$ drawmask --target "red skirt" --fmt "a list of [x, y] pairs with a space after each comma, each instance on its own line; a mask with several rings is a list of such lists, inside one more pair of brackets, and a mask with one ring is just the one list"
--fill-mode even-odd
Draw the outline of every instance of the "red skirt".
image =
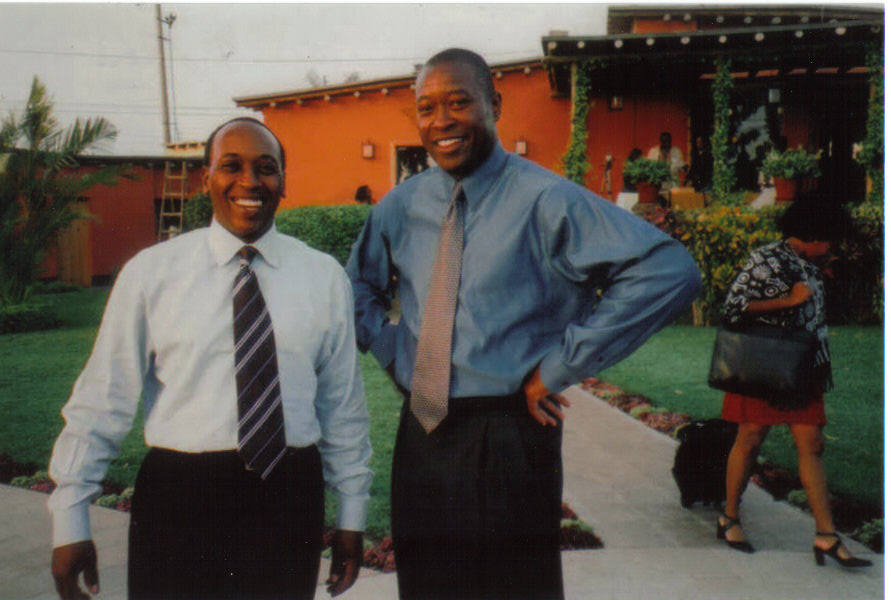
[[821, 395], [802, 408], [793, 410], [781, 410], [772, 406], [767, 402], [758, 398], [729, 393], [725, 393], [722, 414], [722, 419], [738, 423], [751, 423], [760, 425], [801, 424], [824, 426], [826, 422], [823, 396]]

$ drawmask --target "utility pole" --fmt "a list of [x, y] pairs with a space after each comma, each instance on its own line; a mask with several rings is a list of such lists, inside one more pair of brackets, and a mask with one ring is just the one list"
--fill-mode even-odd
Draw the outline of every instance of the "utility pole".
[[162, 96], [163, 126], [163, 131], [165, 147], [171, 142], [169, 109], [168, 104], [168, 96], [166, 76], [166, 69], [163, 30], [162, 26], [163, 20], [161, 14], [161, 4], [155, 4], [155, 11], [157, 26], [160, 67], [161, 88]]

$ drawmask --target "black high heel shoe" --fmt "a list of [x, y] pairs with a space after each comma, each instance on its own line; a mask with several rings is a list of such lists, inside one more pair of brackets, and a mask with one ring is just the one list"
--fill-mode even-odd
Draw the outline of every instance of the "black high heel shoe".
[[[722, 540], [729, 546], [735, 550], [750, 554], [755, 552], [755, 548], [747, 541], [732, 541], [727, 539], [726, 534], [728, 530], [734, 526], [741, 526], [740, 518], [731, 518], [723, 513], [717, 518], [717, 526], [716, 535], [717, 539]], [[721, 525], [721, 516], [728, 521], [725, 524]]]
[[816, 564], [819, 566], [825, 566], [825, 555], [831, 557], [839, 564], [844, 567], [854, 568], [871, 566], [872, 562], [868, 560], [854, 557], [842, 558], [839, 554], [839, 550], [842, 546], [842, 540], [836, 532], [826, 533], [816, 532], [815, 536], [832, 537], [836, 538], [835, 542], [830, 548], [825, 550], [814, 544], [813, 549]]

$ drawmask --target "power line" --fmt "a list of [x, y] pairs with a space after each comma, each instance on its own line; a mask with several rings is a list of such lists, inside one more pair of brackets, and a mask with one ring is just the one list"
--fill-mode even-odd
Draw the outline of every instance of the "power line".
[[[180, 62], [204, 62], [234, 64], [286, 64], [341, 63], [397, 62], [416, 62], [426, 60], [429, 56], [392, 57], [323, 58], [312, 58], [308, 56], [304, 58], [272, 59], [240, 59], [201, 57], [177, 57], [176, 60]], [[111, 54], [69, 51], [28, 50], [0, 48], [0, 53], [15, 54], [61, 56], [96, 58], [112, 58], [116, 59], [153, 61], [157, 60], [157, 56], [122, 54]], [[529, 52], [521, 51], [514, 51], [510, 52], [487, 53], [488, 56], [529, 56]]]

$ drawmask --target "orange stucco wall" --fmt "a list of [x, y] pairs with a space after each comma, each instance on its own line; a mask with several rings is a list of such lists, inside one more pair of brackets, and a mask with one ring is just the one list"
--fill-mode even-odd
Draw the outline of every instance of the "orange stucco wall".
[[[142, 165], [134, 166], [131, 172], [136, 176], [135, 180], [121, 178], [115, 187], [95, 186], [84, 195], [89, 199], [86, 204], [87, 212], [94, 216], [86, 222], [85, 233], [88, 238], [89, 263], [92, 267], [92, 277], [113, 275], [138, 251], [155, 243], [156, 237], [154, 226], [154, 201], [161, 196], [163, 180], [163, 163], [159, 162], [152, 168]], [[202, 169], [189, 169], [189, 195], [201, 189]], [[43, 272], [43, 277], [55, 277], [57, 273], [55, 257], [51, 255]], [[83, 166], [81, 172], [96, 170], [91, 166]]]
[[[351, 95], [333, 97], [331, 101], [315, 100], [263, 109], [264, 121], [282, 141], [286, 154], [286, 189], [281, 209], [309, 205], [352, 204], [357, 187], [368, 185], [376, 202], [395, 184], [395, 155], [397, 145], [420, 145], [414, 119], [414, 92], [408, 87], [392, 89], [386, 96], [379, 91], [365, 92], [357, 98]], [[503, 113], [498, 125], [499, 135], [506, 149], [512, 152], [519, 138], [526, 139], [528, 151], [526, 157], [550, 169], [556, 169], [567, 142], [569, 130], [569, 100], [551, 98], [551, 91], [544, 70], [536, 69], [527, 75], [521, 71], [504, 73], [496, 82], [496, 88], [503, 96]], [[361, 146], [367, 140], [375, 145], [375, 155], [372, 159], [361, 158]]]
[[[672, 143], [688, 158], [688, 120], [687, 106], [680, 101], [669, 97], [648, 96], [624, 97], [621, 110], [610, 110], [608, 97], [596, 97], [590, 109], [588, 117], [588, 155], [592, 168], [587, 177], [587, 187], [614, 202], [622, 187], [622, 171], [625, 160], [633, 148], [639, 148], [645, 155], [654, 146], [658, 145], [659, 133], [667, 130], [672, 136]], [[607, 153], [613, 156], [609, 189], [604, 189], [605, 170], [604, 165]]]
[[[283, 209], [297, 206], [353, 203], [357, 187], [368, 184], [375, 202], [394, 186], [395, 150], [397, 145], [417, 145], [419, 141], [414, 122], [413, 93], [409, 88], [398, 88], [385, 95], [377, 91], [355, 96], [334, 97], [331, 101], [309, 100], [302, 105], [292, 104], [263, 109], [265, 123], [281, 138], [287, 154], [286, 196], [281, 205]], [[675, 145], [688, 155], [688, 110], [682, 102], [667, 96], [624, 97], [622, 110], [610, 110], [608, 97], [595, 98], [588, 117], [588, 155], [592, 165], [586, 181], [587, 187], [613, 201], [622, 187], [621, 173], [624, 160], [634, 146], [645, 152], [657, 144], [660, 131], [670, 131]], [[526, 140], [527, 158], [555, 172], [561, 172], [560, 160], [568, 142], [571, 105], [569, 98], [553, 98], [545, 70], [535, 69], [527, 75], [522, 71], [507, 72], [494, 81], [503, 98], [502, 116], [498, 123], [499, 137], [507, 151], [514, 151], [518, 139]], [[609, 189], [603, 189], [604, 159], [609, 152], [614, 158]], [[360, 157], [363, 140], [375, 144], [374, 159]]]
[[684, 31], [693, 31], [699, 29], [696, 20], [684, 21], [671, 20], [667, 21], [660, 19], [635, 19], [632, 28], [632, 33], [640, 34], [655, 33], [670, 33]]

